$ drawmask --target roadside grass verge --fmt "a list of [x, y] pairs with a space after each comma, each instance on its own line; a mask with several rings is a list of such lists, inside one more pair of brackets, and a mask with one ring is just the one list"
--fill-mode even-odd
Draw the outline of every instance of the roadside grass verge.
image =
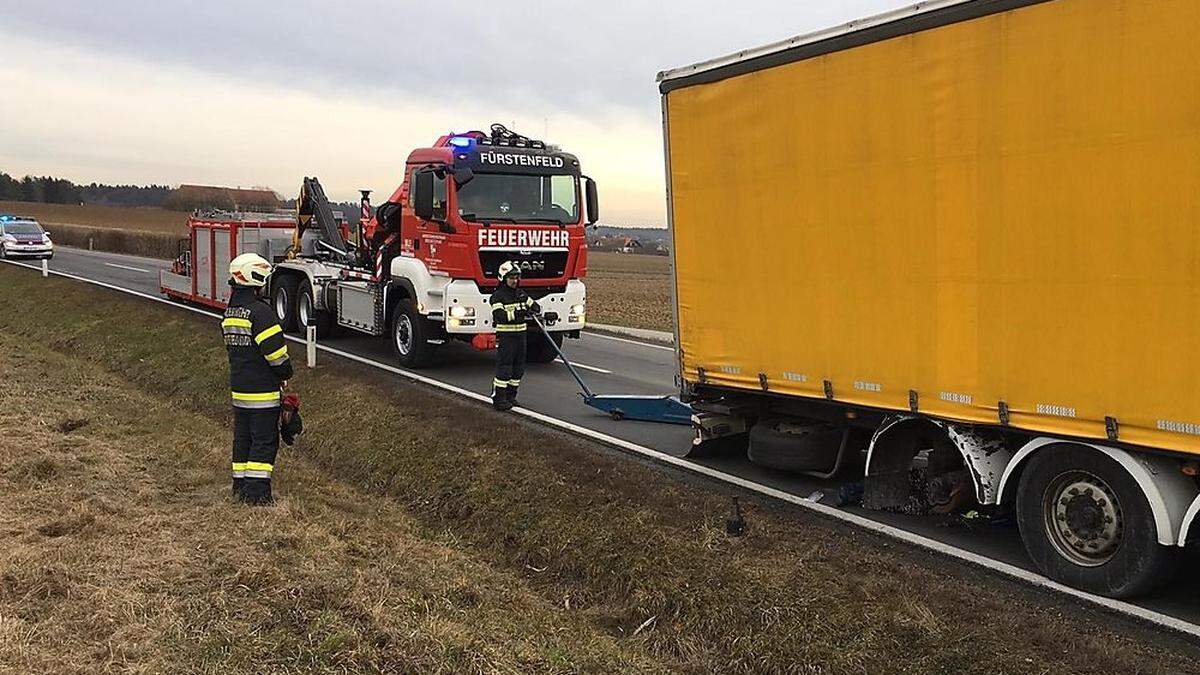
[[518, 575], [491, 566], [462, 551], [440, 543], [393, 501], [331, 480], [308, 461], [288, 464], [289, 490], [275, 508], [255, 509], [233, 504], [224, 467], [229, 460], [221, 423], [142, 390], [98, 367], [3, 332], [0, 347], [0, 538], [0, 672], [198, 672], [253, 673], [284, 671], [501, 672], [627, 671], [660, 672], [667, 668], [540, 596]]
[[[277, 492], [290, 497], [306, 490], [311, 470], [393, 501], [437, 543], [521, 580], [538, 597], [615, 641], [627, 654], [664, 663], [672, 670], [703, 672], [1183, 672], [1191, 668], [1200, 652], [1190, 643], [975, 570], [786, 508], [747, 498], [749, 534], [736, 540], [723, 534], [731, 494], [722, 488], [634, 460], [575, 437], [558, 434], [443, 393], [348, 363], [328, 363], [312, 372], [301, 366], [293, 387], [303, 395], [306, 432], [301, 453], [285, 452]], [[30, 271], [0, 265], [0, 286], [7, 292], [0, 330], [17, 341], [33, 341], [113, 373], [167, 408], [221, 423], [227, 419], [225, 357], [215, 321], [62, 279], [43, 280]], [[211, 474], [224, 480], [224, 455], [213, 451]], [[174, 424], [166, 411], [158, 426]]]

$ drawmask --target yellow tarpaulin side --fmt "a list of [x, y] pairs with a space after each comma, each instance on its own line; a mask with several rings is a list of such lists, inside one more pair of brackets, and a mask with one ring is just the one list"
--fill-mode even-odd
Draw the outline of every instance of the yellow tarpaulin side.
[[1200, 292], [1200, 4], [1194, 0], [1057, 0], [668, 93], [667, 106], [680, 327], [685, 377], [694, 383], [702, 367], [709, 382], [757, 390], [763, 372], [772, 391], [820, 397], [827, 379], [837, 400], [907, 410], [910, 390], [918, 391], [920, 411], [949, 418], [996, 423], [999, 400], [1008, 403], [1014, 427], [1105, 439], [1105, 417], [1117, 419], [1122, 441], [1200, 453]]

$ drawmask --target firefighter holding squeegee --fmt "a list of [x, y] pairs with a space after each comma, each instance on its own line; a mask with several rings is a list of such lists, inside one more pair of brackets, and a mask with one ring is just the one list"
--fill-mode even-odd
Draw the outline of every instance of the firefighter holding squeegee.
[[252, 505], [272, 504], [271, 479], [279, 446], [282, 418], [285, 423], [284, 433], [286, 441], [299, 430], [298, 399], [292, 395], [284, 396], [282, 392], [293, 372], [282, 330], [271, 307], [258, 296], [273, 271], [272, 264], [258, 254], [246, 253], [233, 258], [229, 268], [232, 291], [221, 325], [230, 365], [230, 385], [234, 418], [232, 461], [234, 498]]

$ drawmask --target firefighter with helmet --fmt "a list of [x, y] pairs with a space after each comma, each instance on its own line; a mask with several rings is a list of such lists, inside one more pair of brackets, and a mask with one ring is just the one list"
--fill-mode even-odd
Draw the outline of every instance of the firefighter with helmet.
[[490, 302], [497, 339], [497, 360], [492, 392], [493, 406], [498, 410], [509, 410], [514, 406], [526, 363], [526, 323], [532, 314], [540, 314], [541, 307], [520, 287], [521, 269], [516, 261], [506, 261], [499, 268], [500, 285], [490, 298]]
[[274, 269], [270, 262], [255, 253], [243, 253], [232, 260], [229, 269], [232, 291], [221, 325], [229, 360], [231, 394], [234, 417], [232, 460], [234, 498], [249, 504], [263, 505], [272, 503], [271, 478], [279, 446], [282, 390], [293, 373], [282, 329], [269, 305], [258, 296]]

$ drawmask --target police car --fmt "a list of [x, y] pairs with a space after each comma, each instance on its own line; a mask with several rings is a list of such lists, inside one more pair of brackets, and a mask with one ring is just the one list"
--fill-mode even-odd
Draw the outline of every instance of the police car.
[[25, 257], [49, 259], [53, 257], [53, 243], [48, 234], [35, 219], [8, 215], [0, 215], [0, 258]]

